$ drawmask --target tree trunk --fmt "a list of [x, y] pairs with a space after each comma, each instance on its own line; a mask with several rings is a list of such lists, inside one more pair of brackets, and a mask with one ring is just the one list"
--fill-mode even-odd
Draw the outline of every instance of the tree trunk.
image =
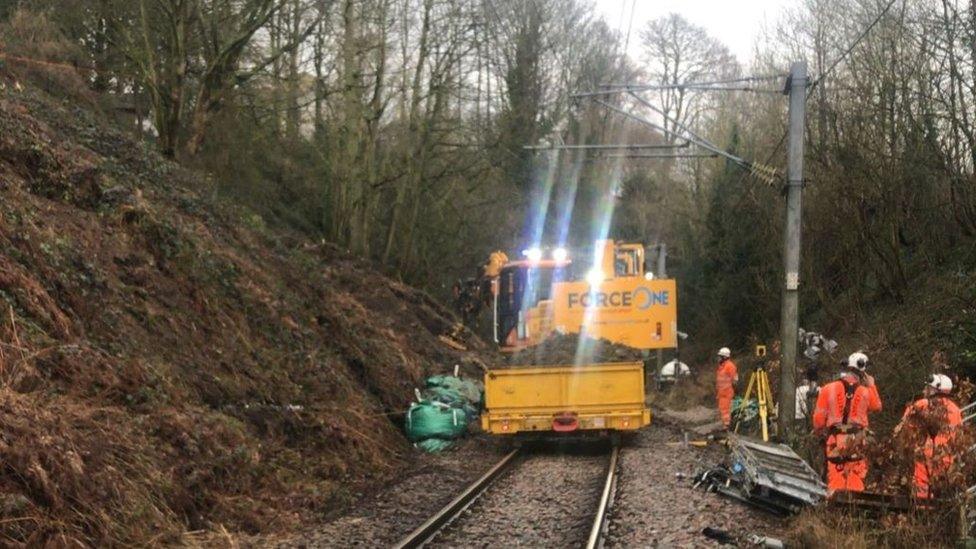
[[161, 49], [159, 55], [164, 57], [157, 60], [157, 54], [150, 33], [152, 26], [149, 19], [145, 0], [140, 1], [140, 10], [144, 53], [147, 59], [145, 63], [144, 77], [149, 88], [155, 126], [158, 134], [158, 144], [163, 156], [174, 158], [179, 147], [179, 138], [183, 120], [184, 101], [187, 63], [187, 33], [190, 15], [188, 2], [184, 0], [170, 0], [166, 12], [169, 18], [166, 26], [169, 33], [166, 37], [167, 48]]
[[355, 8], [355, 0], [344, 0], [342, 8], [343, 36], [341, 48], [342, 64], [342, 80], [343, 96], [342, 123], [339, 130], [340, 155], [335, 160], [336, 171], [333, 179], [332, 208], [332, 235], [335, 240], [347, 246], [352, 244], [352, 236], [350, 232], [350, 204], [358, 199], [355, 187], [359, 185], [356, 167], [360, 159], [359, 134], [358, 124], [361, 120], [360, 77], [358, 50], [360, 45], [357, 15]]
[[[299, 52], [300, 48], [291, 48], [288, 57], [288, 72], [286, 114], [286, 136], [290, 142], [296, 142], [299, 138], [301, 115], [299, 104], [300, 85]], [[290, 0], [291, 9], [289, 13], [290, 20], [289, 31], [289, 44], [301, 39], [301, 13], [299, 0]]]
[[430, 45], [431, 14], [433, 6], [433, 0], [424, 0], [422, 25], [419, 39], [417, 63], [413, 76], [410, 93], [410, 105], [408, 115], [408, 136], [405, 142], [414, 144], [409, 149], [405, 159], [406, 169], [406, 177], [398, 185], [390, 223], [387, 229], [386, 242], [382, 256], [383, 264], [389, 264], [394, 249], [401, 229], [400, 225], [408, 203], [407, 199], [411, 184], [415, 179], [417, 172], [418, 153], [423, 146], [423, 141], [420, 137], [419, 124], [419, 109], [421, 102], [424, 67], [428, 61]]
[[314, 102], [314, 135], [316, 142], [321, 142], [324, 123], [324, 117], [325, 85], [323, 69], [324, 57], [324, 17], [322, 22], [320, 22], [316, 33], [313, 48], [315, 77]]

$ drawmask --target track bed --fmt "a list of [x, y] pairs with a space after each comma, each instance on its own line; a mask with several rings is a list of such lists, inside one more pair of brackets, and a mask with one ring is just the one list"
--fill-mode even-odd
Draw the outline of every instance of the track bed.
[[582, 547], [589, 536], [606, 476], [610, 453], [608, 449], [585, 452], [564, 453], [546, 449], [529, 452], [453, 523], [436, 536], [427, 547], [510, 547], [515, 546]]

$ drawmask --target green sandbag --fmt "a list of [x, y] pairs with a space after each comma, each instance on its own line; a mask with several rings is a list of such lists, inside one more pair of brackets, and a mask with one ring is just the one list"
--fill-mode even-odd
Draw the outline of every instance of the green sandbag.
[[429, 453], [436, 453], [444, 451], [452, 447], [455, 442], [452, 441], [434, 438], [423, 440], [415, 443], [415, 446]]
[[456, 408], [426, 400], [411, 405], [407, 414], [406, 423], [406, 431], [408, 439], [414, 442], [435, 438], [448, 440], [460, 437], [465, 433], [468, 421], [468, 414], [461, 408]]
[[455, 390], [443, 387], [431, 387], [425, 391], [424, 396], [428, 399], [446, 404], [453, 407], [463, 408], [467, 408], [470, 403], [459, 393]]
[[479, 382], [453, 376], [440, 375], [427, 378], [425, 396], [430, 399], [450, 406], [463, 408], [469, 416], [476, 416], [482, 406], [483, 396], [483, 389]]
[[438, 389], [442, 390], [453, 391], [465, 400], [475, 406], [481, 401], [483, 390], [479, 382], [449, 375], [437, 375], [429, 377], [426, 381], [426, 385], [427, 389]]
[[460, 408], [464, 410], [468, 416], [472, 417], [478, 414], [480, 407], [478, 402], [471, 402], [465, 398], [456, 391], [442, 387], [436, 387], [425, 390], [425, 396], [430, 400], [443, 403], [454, 408]]

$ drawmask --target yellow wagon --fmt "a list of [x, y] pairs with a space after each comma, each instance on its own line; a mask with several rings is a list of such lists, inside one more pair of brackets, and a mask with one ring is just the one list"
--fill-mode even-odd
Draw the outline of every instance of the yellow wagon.
[[482, 428], [487, 432], [501, 435], [531, 432], [590, 432], [635, 430], [650, 423], [651, 415], [645, 404], [643, 363], [639, 362], [589, 364], [582, 366], [552, 366], [490, 370], [485, 377], [485, 410], [481, 417]]

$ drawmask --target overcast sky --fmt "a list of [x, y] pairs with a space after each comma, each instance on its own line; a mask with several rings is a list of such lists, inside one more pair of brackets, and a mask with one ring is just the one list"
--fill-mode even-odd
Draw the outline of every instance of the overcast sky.
[[626, 36], [631, 8], [633, 7], [632, 29], [628, 51], [635, 57], [640, 53], [638, 32], [648, 21], [673, 12], [679, 13], [694, 24], [704, 27], [710, 34], [728, 46], [742, 63], [748, 63], [752, 56], [754, 42], [764, 22], [773, 23], [784, 6], [793, 4], [791, 0], [602, 0], [596, 0], [597, 11], [603, 14], [609, 26], [620, 30]]

